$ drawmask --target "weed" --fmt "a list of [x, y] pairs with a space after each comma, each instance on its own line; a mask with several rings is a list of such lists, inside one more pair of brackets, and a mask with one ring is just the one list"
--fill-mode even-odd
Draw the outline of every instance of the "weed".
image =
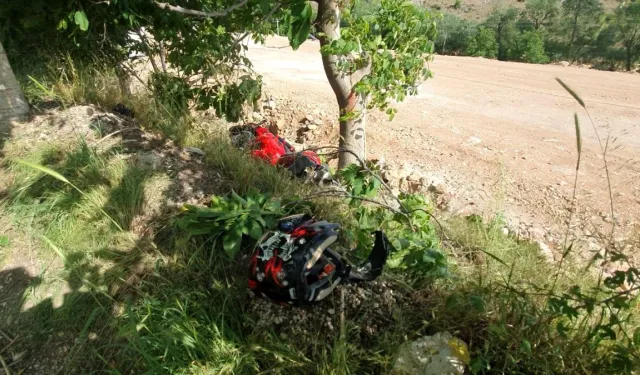
[[221, 236], [223, 247], [228, 256], [232, 258], [238, 253], [244, 236], [249, 236], [254, 242], [261, 238], [266, 229], [274, 229], [276, 220], [284, 214], [279, 200], [270, 200], [268, 195], [254, 194], [242, 197], [232, 191], [229, 198], [216, 196], [212, 197], [210, 207], [202, 208], [189, 205], [183, 207], [183, 215], [177, 222], [179, 227], [186, 230], [190, 235], [208, 235], [214, 238]]

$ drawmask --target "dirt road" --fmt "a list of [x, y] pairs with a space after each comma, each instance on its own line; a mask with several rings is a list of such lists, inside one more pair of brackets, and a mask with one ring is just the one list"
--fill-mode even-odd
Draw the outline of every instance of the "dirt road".
[[[573, 225], [589, 237], [609, 228], [616, 221], [619, 233], [630, 233], [640, 216], [640, 75], [597, 71], [584, 68], [502, 62], [478, 58], [437, 56], [431, 67], [436, 77], [420, 86], [419, 95], [397, 105], [398, 113], [391, 123], [382, 114], [374, 113], [368, 116], [367, 143], [369, 157], [382, 157], [399, 165], [419, 169], [435, 181], [445, 183], [455, 196], [452, 212], [504, 213], [510, 226], [552, 243], [557, 243], [568, 214], [573, 188], [577, 155], [573, 115], [578, 112], [582, 133], [583, 151], [577, 191], [578, 215]], [[265, 92], [299, 109], [320, 108], [335, 117], [337, 110], [332, 91], [324, 75], [317, 42], [307, 42], [297, 51], [291, 51], [284, 38], [272, 38], [263, 46], [250, 46], [248, 55], [255, 65], [256, 71], [264, 76]], [[588, 107], [604, 147], [608, 141], [607, 156], [614, 198], [615, 215], [612, 221], [609, 205], [607, 183], [600, 143], [586, 113], [556, 81], [559, 76], [581, 95]]]

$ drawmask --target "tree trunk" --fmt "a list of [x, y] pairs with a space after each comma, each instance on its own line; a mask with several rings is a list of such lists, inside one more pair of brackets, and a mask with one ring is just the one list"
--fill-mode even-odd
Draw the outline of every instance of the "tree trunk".
[[[366, 136], [365, 132], [366, 124], [366, 107], [364, 98], [360, 96], [355, 96], [354, 105], [349, 111], [354, 111], [358, 114], [357, 118], [352, 119], [345, 121], [340, 121], [340, 136], [339, 145], [340, 149], [349, 150], [357, 155], [357, 157], [350, 153], [341, 152], [339, 160], [339, 170], [353, 163], [358, 163], [358, 157], [363, 161], [366, 157]], [[341, 114], [343, 110], [341, 107]]]
[[3, 139], [8, 132], [5, 128], [13, 121], [18, 121], [25, 120], [29, 112], [29, 106], [14, 75], [13, 71], [10, 65], [6, 54], [0, 42], [0, 146]]
[[631, 47], [627, 47], [626, 50], [626, 69], [627, 71], [631, 71], [631, 64], [632, 58]]
[[574, 17], [573, 24], [572, 32], [570, 38], [567, 48], [567, 54], [568, 52], [572, 59], [572, 62], [576, 62], [574, 56], [571, 52], [572, 47], [574, 42], [575, 42], [577, 32], [578, 24], [578, 19], [580, 12], [581, 11], [577, 10]]
[[502, 40], [502, 27], [501, 23], [499, 23], [497, 29], [497, 33], [498, 53], [498, 60], [505, 60], [504, 57], [503, 45]]
[[[341, 72], [338, 67], [339, 56], [322, 54], [322, 60], [325, 73], [337, 99], [340, 115], [343, 116], [356, 112], [358, 117], [340, 122], [340, 147], [352, 151], [355, 155], [348, 152], [341, 152], [339, 156], [339, 169], [353, 163], [357, 163], [360, 157], [363, 161], [366, 156], [365, 141], [365, 99], [356, 94], [352, 89], [358, 80], [354, 80], [354, 76]], [[321, 46], [329, 45], [332, 41], [340, 38], [340, 8], [337, 0], [318, 0], [318, 23], [323, 34], [319, 37]]]

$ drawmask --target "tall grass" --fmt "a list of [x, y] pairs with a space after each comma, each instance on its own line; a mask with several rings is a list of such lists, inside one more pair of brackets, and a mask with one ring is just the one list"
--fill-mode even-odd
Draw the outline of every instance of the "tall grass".
[[[38, 354], [46, 337], [61, 333], [62, 343], [73, 342], [60, 371], [121, 373], [250, 374], [265, 372], [295, 374], [389, 373], [399, 346], [419, 336], [446, 330], [466, 341], [472, 354], [471, 373], [582, 374], [605, 372], [629, 373], [634, 369], [640, 336], [637, 314], [622, 314], [611, 302], [620, 302], [637, 309], [637, 300], [615, 288], [597, 289], [597, 279], [564, 250], [562, 272], [543, 258], [535, 245], [502, 233], [500, 219], [485, 223], [456, 217], [445, 223], [452, 267], [449, 275], [427, 284], [401, 272], [388, 272], [384, 277], [410, 295], [411, 304], [401, 306], [393, 326], [385, 327], [371, 344], [357, 338], [356, 323], [347, 321], [339, 333], [311, 342], [281, 336], [276, 329], [256, 330], [255, 320], [262, 318], [249, 313], [244, 260], [228, 260], [216, 239], [194, 242], [172, 225], [172, 216], [165, 210], [154, 211], [143, 224], [160, 228], [150, 237], [134, 234], [134, 220], [164, 204], [162, 192], [151, 195], [149, 185], [172, 178], [163, 171], [154, 172], [137, 168], [116, 152], [105, 152], [81, 140], [70, 144], [38, 145], [26, 154], [10, 154], [1, 174], [13, 181], [0, 207], [0, 212], [11, 218], [17, 228], [35, 240], [41, 259], [61, 258], [65, 268], [56, 274], [44, 273], [69, 285], [62, 306], [54, 308], [44, 300], [17, 313], [16, 321], [20, 329], [39, 340], [22, 340], [16, 347]], [[205, 168], [219, 174], [219, 194], [256, 190], [286, 198], [310, 195], [311, 191], [280, 170], [258, 162], [232, 146], [220, 126], [213, 126], [187, 115], [174, 116], [145, 92], [126, 99], [120, 96], [114, 71], [90, 72], [74, 67], [46, 79], [34, 77], [46, 90], [32, 86], [32, 94], [66, 103], [94, 103], [108, 108], [121, 100], [135, 111], [135, 119], [141, 127], [158, 131], [179, 142], [205, 150]], [[346, 205], [320, 200], [314, 208], [319, 217], [334, 219], [349, 213]], [[604, 324], [598, 320], [620, 317], [621, 323]], [[592, 314], [583, 304], [592, 302], [599, 310]], [[624, 297], [624, 301], [606, 299]]]

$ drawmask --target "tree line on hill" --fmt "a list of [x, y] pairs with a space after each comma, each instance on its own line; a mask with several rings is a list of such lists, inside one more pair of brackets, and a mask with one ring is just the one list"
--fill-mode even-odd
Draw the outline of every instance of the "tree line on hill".
[[[441, 54], [452, 55], [480, 56], [506, 61], [518, 61], [532, 63], [545, 63], [564, 60], [574, 63], [590, 64], [599, 69], [610, 70], [633, 70], [640, 57], [640, 0], [623, 2], [611, 12], [606, 12], [600, 0], [526, 0], [524, 9], [506, 5], [499, 5], [481, 22], [465, 19], [451, 12], [444, 11], [441, 16], [436, 19], [438, 35], [435, 41], [436, 51]], [[362, 2], [356, 12], [366, 13], [376, 8], [376, 0]], [[455, 0], [450, 8], [458, 9], [463, 6], [463, 0]]]

